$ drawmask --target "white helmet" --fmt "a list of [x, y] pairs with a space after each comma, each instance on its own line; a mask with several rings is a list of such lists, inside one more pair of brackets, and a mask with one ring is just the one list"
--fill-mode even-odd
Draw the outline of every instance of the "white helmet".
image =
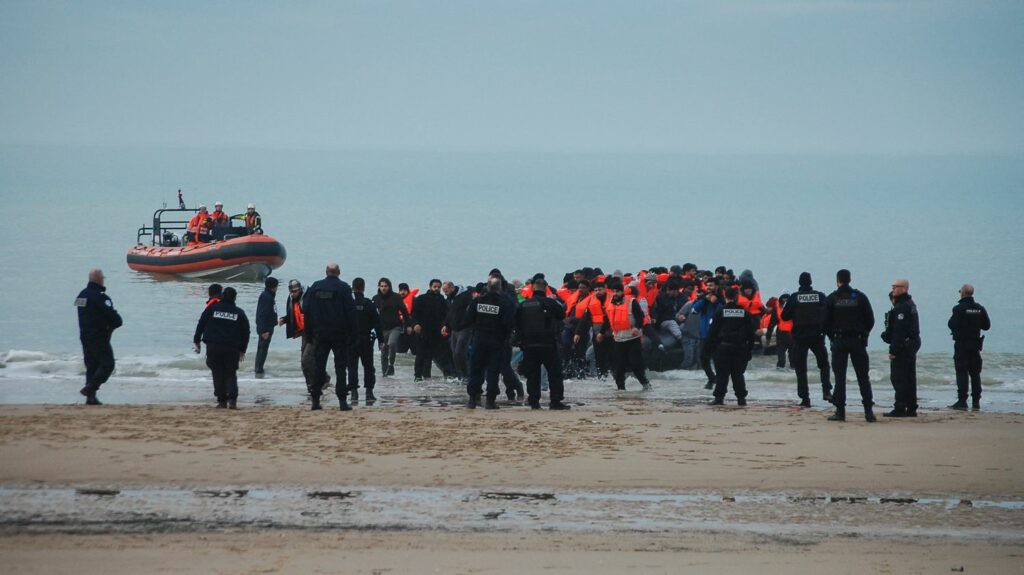
[[223, 203], [219, 201], [218, 201], [214, 203], [215, 208], [216, 207], [223, 207]]
[[247, 209], [255, 209], [255, 205], [253, 203], [249, 203], [247, 206]]

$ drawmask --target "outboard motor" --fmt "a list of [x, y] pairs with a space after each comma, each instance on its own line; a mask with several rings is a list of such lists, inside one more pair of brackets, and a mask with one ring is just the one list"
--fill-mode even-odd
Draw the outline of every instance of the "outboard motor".
[[163, 231], [162, 244], [160, 245], [170, 247], [177, 247], [181, 245], [179, 238], [175, 234], [168, 230]]

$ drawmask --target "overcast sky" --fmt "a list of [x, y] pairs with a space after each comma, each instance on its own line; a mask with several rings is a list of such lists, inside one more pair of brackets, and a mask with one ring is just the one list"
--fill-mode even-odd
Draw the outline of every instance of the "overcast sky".
[[0, 143], [347, 149], [535, 150], [714, 153], [1024, 154], [1024, 2], [942, 1], [909, 2], [820, 0], [687, 2], [558, 0], [488, 2], [483, 0], [390, 1], [90, 1], [0, 0]]

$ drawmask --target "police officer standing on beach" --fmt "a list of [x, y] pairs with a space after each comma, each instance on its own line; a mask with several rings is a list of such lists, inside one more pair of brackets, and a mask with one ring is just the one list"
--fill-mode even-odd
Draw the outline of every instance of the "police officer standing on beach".
[[873, 411], [873, 398], [869, 373], [869, 359], [866, 349], [869, 334], [874, 325], [875, 319], [871, 305], [866, 295], [850, 287], [851, 275], [850, 270], [840, 269], [836, 275], [837, 289], [826, 298], [823, 325], [825, 333], [831, 341], [832, 357], [832, 366], [835, 378], [832, 402], [835, 407], [835, 413], [827, 419], [833, 421], [845, 421], [846, 391], [846, 379], [848, 362], [853, 364], [859, 386], [866, 421], [871, 422], [877, 421]]
[[708, 354], [713, 358], [716, 375], [716, 383], [714, 389], [714, 398], [710, 405], [723, 405], [728, 383], [731, 377], [734, 392], [737, 398], [737, 405], [745, 407], [747, 392], [744, 375], [747, 365], [751, 358], [753, 345], [756, 338], [756, 330], [750, 314], [741, 306], [737, 304], [738, 289], [730, 287], [725, 290], [725, 306], [717, 310], [712, 318], [707, 343]]
[[832, 402], [828, 355], [825, 345], [823, 327], [825, 296], [822, 292], [813, 290], [811, 275], [807, 272], [802, 272], [799, 277], [799, 290], [791, 295], [781, 313], [781, 319], [793, 322], [793, 342], [790, 353], [791, 365], [796, 373], [798, 388], [798, 395], [801, 400], [800, 407], [811, 407], [809, 394], [807, 372], [807, 354], [810, 350], [814, 355], [819, 369], [824, 402]]
[[886, 327], [881, 339], [889, 345], [890, 377], [895, 393], [894, 410], [883, 414], [887, 417], [917, 417], [916, 353], [920, 349], [921, 343], [918, 312], [916, 306], [909, 292], [909, 280], [900, 278], [893, 282], [891, 297], [894, 306], [886, 315]]
[[279, 321], [275, 299], [279, 282], [277, 278], [267, 277], [265, 281], [265, 289], [260, 295], [258, 300], [255, 320], [258, 337], [257, 350], [255, 360], [254, 372], [257, 378], [262, 378], [264, 374], [264, 366], [268, 353], [273, 331]]
[[245, 313], [235, 304], [237, 292], [233, 287], [224, 288], [220, 301], [208, 306], [201, 315], [194, 334], [193, 343], [196, 354], [200, 352], [200, 341], [206, 343], [206, 364], [211, 370], [215, 394], [217, 401], [217, 408], [235, 409], [238, 394], [237, 373], [240, 361], [244, 358], [250, 335], [250, 323]]
[[550, 410], [567, 410], [571, 407], [563, 403], [564, 391], [562, 368], [558, 352], [558, 334], [566, 312], [559, 300], [546, 295], [547, 285], [545, 278], [539, 274], [532, 279], [533, 290], [532, 297], [522, 303], [516, 311], [516, 328], [523, 353], [523, 362], [527, 380], [527, 398], [530, 409], [540, 409], [541, 387], [541, 367], [547, 371], [549, 384]]
[[983, 346], [984, 336], [979, 332], [990, 330], [991, 324], [986, 309], [974, 300], [974, 286], [965, 283], [960, 289], [960, 299], [957, 305], [953, 308], [951, 317], [948, 322], [954, 341], [954, 363], [957, 387], [957, 401], [948, 407], [957, 410], [967, 410], [968, 378], [970, 382], [970, 391], [972, 402], [972, 409], [976, 410], [980, 409], [980, 400], [982, 391], [980, 374], [982, 369], [981, 351]]
[[502, 278], [492, 276], [488, 281], [486, 292], [471, 303], [463, 316], [461, 328], [472, 328], [469, 382], [467, 388], [469, 399], [467, 407], [474, 410], [479, 404], [485, 377], [487, 382], [485, 409], [497, 409], [498, 379], [501, 371], [505, 345], [514, 325], [515, 306], [510, 299], [502, 294]]
[[86, 384], [79, 392], [86, 397], [86, 405], [102, 405], [96, 396], [100, 386], [108, 380], [115, 367], [115, 360], [111, 344], [111, 333], [123, 324], [123, 320], [113, 306], [112, 300], [105, 292], [105, 278], [102, 270], [94, 269], [89, 272], [87, 285], [79, 294], [74, 303], [77, 309], [78, 321], [86, 371]]
[[314, 381], [310, 392], [313, 410], [321, 409], [320, 399], [326, 378], [326, 368], [328, 356], [333, 353], [337, 382], [335, 390], [339, 401], [340, 410], [347, 411], [352, 409], [347, 400], [348, 390], [345, 384], [348, 361], [349, 348], [355, 335], [355, 304], [350, 286], [340, 279], [340, 265], [331, 262], [326, 268], [326, 277], [312, 284], [304, 294], [302, 306], [305, 314], [305, 327], [312, 341], [314, 357]]

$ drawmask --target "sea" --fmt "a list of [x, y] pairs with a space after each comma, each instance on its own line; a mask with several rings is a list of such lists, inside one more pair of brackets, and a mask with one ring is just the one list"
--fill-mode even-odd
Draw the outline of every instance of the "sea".
[[[213, 396], [204, 359], [190, 350], [193, 332], [206, 298], [207, 282], [164, 279], [128, 270], [124, 256], [157, 208], [174, 206], [179, 188], [189, 206], [221, 200], [232, 214], [255, 202], [267, 232], [285, 244], [289, 258], [274, 276], [309, 283], [323, 277], [326, 263], [339, 262], [344, 280], [363, 277], [371, 287], [381, 276], [424, 289], [432, 277], [470, 285], [498, 267], [508, 279], [525, 279], [540, 271], [556, 282], [564, 273], [586, 266], [625, 271], [692, 262], [703, 268], [752, 269], [764, 298], [795, 290], [800, 272], [811, 272], [816, 290], [832, 291], [836, 269], [850, 268], [854, 286], [870, 296], [879, 323], [871, 337], [871, 376], [879, 405], [892, 402], [885, 348], [879, 337], [891, 280], [906, 277], [920, 313], [923, 345], [917, 366], [922, 409], [941, 409], [955, 399], [952, 342], [946, 324], [962, 283], [971, 283], [993, 319], [984, 352], [985, 410], [1024, 413], [1024, 307], [1017, 298], [1024, 264], [1024, 158], [964, 156], [755, 156], [592, 152], [377, 150], [355, 151], [0, 145], [0, 372], [0, 404], [76, 404], [84, 373], [73, 301], [92, 268], [104, 269], [108, 292], [126, 324], [112, 337], [118, 368], [100, 394], [107, 404], [206, 404]], [[307, 400], [298, 363], [298, 343], [276, 332], [265, 379], [254, 379], [251, 352], [240, 373], [241, 404], [301, 404]], [[568, 400], [581, 403], [639, 400], [695, 405], [709, 399], [700, 371], [653, 373], [653, 391], [617, 393], [609, 382], [573, 381], [567, 385]], [[464, 399], [460, 386], [442, 380], [414, 384], [411, 358], [403, 357], [396, 377], [378, 380], [379, 404], [448, 405]], [[794, 373], [775, 370], [772, 358], [756, 357], [747, 373], [751, 401], [784, 407], [796, 401]], [[240, 305], [253, 316], [262, 284], [237, 284]], [[850, 404], [857, 404], [856, 384], [849, 389]], [[812, 389], [817, 376], [811, 359]], [[277, 298], [283, 313], [284, 289]]]

